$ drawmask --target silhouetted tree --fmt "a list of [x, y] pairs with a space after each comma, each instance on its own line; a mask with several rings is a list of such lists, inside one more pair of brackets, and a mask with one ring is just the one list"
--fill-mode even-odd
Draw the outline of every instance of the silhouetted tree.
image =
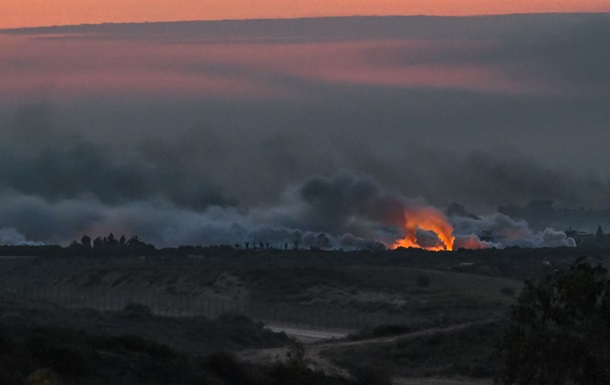
[[104, 246], [104, 242], [98, 235], [93, 241], [93, 248], [96, 249], [102, 248]]
[[119, 240], [119, 245], [124, 246], [126, 242], [126, 238], [124, 234], [122, 234]]
[[89, 248], [91, 248], [91, 238], [87, 235], [83, 235], [81, 239], [81, 244], [86, 247]]
[[116, 246], [117, 242], [112, 232], [111, 232], [106, 239], [106, 244], [109, 246]]
[[513, 309], [510, 325], [499, 345], [499, 351], [503, 366], [500, 371], [498, 379], [501, 384], [544, 385], [580, 384], [595, 385], [610, 384], [610, 282], [608, 281], [607, 270], [600, 265], [592, 266], [581, 257], [566, 269], [546, 277], [538, 283], [527, 282], [517, 304]]

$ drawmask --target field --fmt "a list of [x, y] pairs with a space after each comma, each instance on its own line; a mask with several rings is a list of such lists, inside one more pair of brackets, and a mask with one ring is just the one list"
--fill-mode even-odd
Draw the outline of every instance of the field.
[[[38, 363], [19, 366], [18, 374], [2, 367], [3, 383], [19, 383], [37, 369], [50, 367], [66, 384], [109, 383], [129, 372], [130, 384], [169, 383], [241, 383], [222, 372], [224, 365], [234, 366], [254, 382], [283, 383], [277, 364], [302, 381], [329, 381], [323, 383], [383, 383], [442, 384], [491, 383], [494, 375], [494, 351], [496, 338], [505, 326], [508, 313], [525, 280], [536, 278], [569, 264], [584, 251], [574, 249], [516, 249], [436, 253], [410, 249], [384, 252], [241, 250], [210, 248], [182, 256], [168, 251], [146, 256], [120, 257], [5, 256], [0, 259], [1, 328], [9, 343], [23, 347], [23, 359]], [[29, 348], [32, 333], [50, 349], [58, 349], [71, 357], [81, 357], [76, 370], [49, 362]], [[140, 374], [164, 359], [181, 363], [165, 373]], [[607, 264], [608, 254], [605, 250], [590, 250], [586, 254]], [[294, 334], [274, 333], [265, 325]], [[186, 373], [186, 377], [177, 379], [175, 371]]]

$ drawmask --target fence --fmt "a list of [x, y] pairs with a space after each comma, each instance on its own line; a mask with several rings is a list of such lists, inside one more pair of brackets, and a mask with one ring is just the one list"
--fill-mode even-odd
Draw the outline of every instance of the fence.
[[393, 314], [385, 312], [368, 312], [326, 305], [310, 305], [276, 304], [198, 295], [176, 294], [133, 288], [111, 288], [93, 287], [87, 288], [65, 285], [21, 283], [0, 283], [0, 296], [52, 303], [69, 308], [91, 308], [101, 311], [121, 311], [130, 303], [146, 305], [154, 315], [172, 317], [204, 316], [212, 319], [224, 313], [239, 313], [261, 322], [281, 326], [345, 330], [355, 330], [391, 324], [402, 324], [409, 325], [422, 320], [407, 314]]

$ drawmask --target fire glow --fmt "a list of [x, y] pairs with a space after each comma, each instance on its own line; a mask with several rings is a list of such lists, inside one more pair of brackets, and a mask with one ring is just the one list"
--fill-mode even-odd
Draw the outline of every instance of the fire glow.
[[[404, 215], [406, 234], [404, 238], [397, 241], [391, 248], [403, 247], [408, 248], [420, 248], [432, 251], [452, 251], [454, 246], [455, 238], [453, 235], [453, 227], [442, 213], [433, 208], [425, 207], [405, 211]], [[434, 233], [438, 238], [439, 241], [437, 245], [422, 245], [417, 238], [417, 230], [429, 231]]]

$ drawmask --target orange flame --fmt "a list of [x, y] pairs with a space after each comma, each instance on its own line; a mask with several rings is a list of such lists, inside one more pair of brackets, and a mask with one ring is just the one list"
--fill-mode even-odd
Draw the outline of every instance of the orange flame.
[[[421, 207], [423, 208], [411, 209], [404, 213], [406, 233], [405, 238], [399, 240], [394, 244], [392, 248], [405, 247], [421, 248], [433, 251], [452, 251], [453, 249], [455, 238], [453, 235], [453, 227], [442, 213], [435, 209], [427, 207]], [[419, 244], [416, 235], [418, 229], [434, 232], [441, 242], [436, 246], [423, 246]]]

